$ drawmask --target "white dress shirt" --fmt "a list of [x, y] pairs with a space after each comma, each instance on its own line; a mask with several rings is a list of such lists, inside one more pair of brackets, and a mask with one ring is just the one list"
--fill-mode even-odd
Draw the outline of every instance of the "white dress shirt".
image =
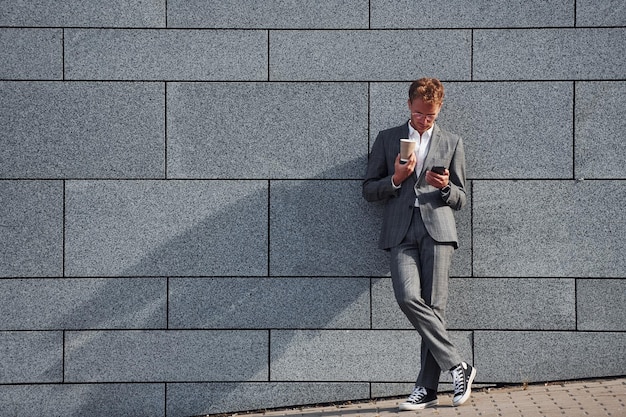
[[429, 149], [430, 141], [434, 127], [434, 125], [420, 136], [419, 132], [412, 127], [409, 120], [408, 126], [409, 130], [409, 139], [416, 142], [415, 152], [417, 160], [415, 171], [418, 179], [424, 167], [424, 163]]

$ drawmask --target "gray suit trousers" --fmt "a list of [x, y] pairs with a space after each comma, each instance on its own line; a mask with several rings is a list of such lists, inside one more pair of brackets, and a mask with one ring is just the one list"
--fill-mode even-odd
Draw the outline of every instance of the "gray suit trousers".
[[397, 246], [391, 248], [391, 273], [395, 297], [401, 309], [421, 336], [421, 366], [416, 385], [435, 390], [438, 386], [441, 370], [448, 370], [461, 362], [461, 358], [450, 340], [445, 324], [444, 316], [448, 295], [449, 270], [455, 246], [448, 244], [438, 244], [427, 232], [420, 214], [420, 210], [416, 208], [413, 213], [410, 227], [403, 241]]

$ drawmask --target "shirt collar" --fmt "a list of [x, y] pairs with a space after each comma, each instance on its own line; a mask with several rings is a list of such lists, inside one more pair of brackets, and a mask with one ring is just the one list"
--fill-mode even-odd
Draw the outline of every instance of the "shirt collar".
[[409, 137], [413, 137], [415, 136], [422, 139], [428, 140], [431, 138], [434, 128], [434, 123], [431, 128], [426, 131], [425, 131], [423, 135], [420, 135], [418, 131], [413, 128], [409, 120], [408, 124], [409, 132]]

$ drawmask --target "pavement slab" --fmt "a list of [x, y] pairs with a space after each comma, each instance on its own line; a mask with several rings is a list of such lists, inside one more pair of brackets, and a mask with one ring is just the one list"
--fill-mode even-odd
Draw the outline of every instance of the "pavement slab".
[[439, 394], [439, 406], [417, 411], [398, 411], [398, 406], [405, 398], [382, 399], [373, 401], [336, 404], [231, 414], [227, 416], [266, 417], [289, 416], [314, 417], [343, 416], [348, 417], [426, 416], [449, 417], [449, 416], [514, 417], [520, 416], [527, 417], [563, 416], [570, 417], [598, 417], [605, 416], [622, 417], [626, 416], [626, 377], [619, 378], [517, 385], [492, 388], [481, 388], [473, 390], [471, 398], [461, 407], [452, 407], [452, 393]]

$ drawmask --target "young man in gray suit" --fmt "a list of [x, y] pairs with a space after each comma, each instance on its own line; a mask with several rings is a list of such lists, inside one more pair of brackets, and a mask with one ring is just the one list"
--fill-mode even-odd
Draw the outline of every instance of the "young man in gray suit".
[[[438, 405], [437, 390], [441, 370], [449, 370], [453, 376], [454, 389], [453, 406], [462, 405], [469, 397], [477, 369], [462, 361], [446, 330], [444, 316], [448, 293], [449, 268], [454, 250], [459, 247], [453, 210], [460, 210], [466, 203], [466, 171], [463, 144], [460, 137], [442, 129], [435, 123], [443, 102], [444, 89], [439, 79], [423, 78], [412, 83], [409, 89], [408, 106], [411, 120], [401, 126], [381, 131], [378, 135], [370, 153], [366, 176], [363, 183], [363, 196], [368, 201], [386, 201], [379, 247], [390, 252], [391, 274], [395, 297], [402, 310], [421, 336], [421, 367], [414, 390], [407, 400], [399, 405], [401, 410], [415, 410]], [[414, 153], [405, 162], [400, 159], [400, 138], [416, 141]]]

